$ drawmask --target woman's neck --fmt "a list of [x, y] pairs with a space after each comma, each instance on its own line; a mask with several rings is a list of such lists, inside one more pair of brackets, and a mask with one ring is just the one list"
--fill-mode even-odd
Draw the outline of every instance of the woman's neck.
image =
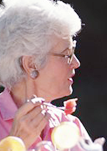
[[12, 86], [11, 92], [10, 92], [13, 99], [18, 108], [21, 106], [23, 105], [21, 104], [24, 104], [26, 100], [26, 95], [25, 88], [26, 90], [24, 82], [21, 82], [17, 84], [13, 87]]
[[[30, 78], [26, 78], [28, 79], [25, 79], [21, 82], [17, 84], [13, 87], [12, 86], [11, 92], [10, 92], [13, 99], [18, 108], [22, 106], [27, 100], [32, 98], [34, 94], [35, 95], [38, 97], [42, 97], [47, 101], [45, 102], [50, 102], [54, 99], [57, 99], [59, 97], [59, 93], [57, 97], [56, 92], [55, 90], [55, 93], [53, 89], [50, 85], [50, 88], [46, 89], [47, 85], [46, 87], [44, 83], [44, 85], [39, 83], [39, 84]], [[62, 95], [61, 96], [62, 98]]]

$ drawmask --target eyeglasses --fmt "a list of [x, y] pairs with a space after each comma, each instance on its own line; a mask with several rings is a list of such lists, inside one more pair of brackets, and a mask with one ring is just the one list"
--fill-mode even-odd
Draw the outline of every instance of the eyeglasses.
[[62, 57], [67, 58], [67, 63], [70, 64], [71, 64], [75, 50], [76, 46], [76, 40], [74, 40], [73, 43], [72, 49], [68, 49], [71, 51], [69, 52], [73, 54], [67, 55], [54, 53], [51, 54], [54, 56]]

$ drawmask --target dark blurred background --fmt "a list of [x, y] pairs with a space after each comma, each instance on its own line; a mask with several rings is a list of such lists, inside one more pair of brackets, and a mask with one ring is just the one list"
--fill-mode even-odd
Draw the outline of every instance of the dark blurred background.
[[[82, 30], [82, 31], [77, 38], [76, 38], [78, 42], [77, 45], [76, 54], [79, 59], [81, 63], [81, 67], [80, 68], [76, 70], [76, 74], [74, 78], [74, 83], [73, 87], [74, 91], [72, 96], [70, 97], [78, 97], [78, 104], [76, 112], [74, 113], [82, 122], [93, 140], [99, 137], [103, 137], [107, 138], [107, 84], [107, 14], [107, 0], [101, 0], [103, 1], [95, 0], [64, 0], [63, 1], [71, 4], [79, 15], [82, 20], [82, 21], [85, 25]], [[62, 99], [62, 102], [60, 99], [60, 104], [58, 100], [53, 102], [59, 106], [63, 104], [62, 103], [64, 99]], [[104, 147], [104, 151], [107, 151], [107, 143], [105, 143]]]

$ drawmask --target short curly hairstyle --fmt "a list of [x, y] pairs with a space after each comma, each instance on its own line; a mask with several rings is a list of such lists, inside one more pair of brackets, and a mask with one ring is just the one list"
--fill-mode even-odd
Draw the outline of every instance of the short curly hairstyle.
[[45, 64], [47, 56], [47, 53], [51, 50], [55, 43], [55, 41], [51, 39], [53, 35], [59, 37], [64, 38], [75, 35], [81, 28], [81, 20], [77, 14], [71, 6], [61, 1], [57, 1], [57, 2], [50, 0], [23, 0], [23, 2], [20, 0], [12, 0], [8, 2], [8, 0], [5, 0], [5, 7], [1, 8], [0, 11], [0, 84], [10, 89], [12, 86], [26, 76], [26, 74], [22, 69], [20, 65], [20, 58], [25, 55], [32, 55], [35, 57], [34, 62], [37, 65], [41, 67]]

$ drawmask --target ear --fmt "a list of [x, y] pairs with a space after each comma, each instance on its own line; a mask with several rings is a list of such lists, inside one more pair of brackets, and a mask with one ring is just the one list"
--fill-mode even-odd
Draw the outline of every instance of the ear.
[[36, 70], [36, 66], [35, 65], [32, 61], [33, 61], [33, 56], [23, 56], [22, 59], [22, 66], [27, 75], [30, 76], [31, 72], [35, 70]]

